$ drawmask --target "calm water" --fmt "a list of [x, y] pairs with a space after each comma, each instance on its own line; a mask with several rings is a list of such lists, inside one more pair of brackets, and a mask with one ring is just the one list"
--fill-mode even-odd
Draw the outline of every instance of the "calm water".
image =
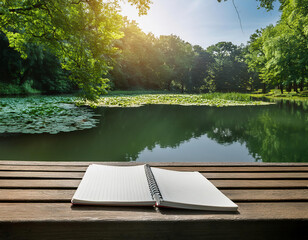
[[28, 134], [10, 135], [0, 134], [0, 160], [47, 160], [126, 161], [157, 161], [172, 162], [176, 161], [195, 162], [253, 162], [257, 161], [272, 162], [308, 162], [308, 114], [307, 105], [291, 103], [279, 103], [275, 105], [264, 106], [234, 107], [215, 108], [211, 107], [196, 107], [153, 105], [136, 108], [103, 108], [94, 110], [101, 114], [99, 126], [92, 129], [52, 135], [46, 134], [40, 134], [32, 135]]

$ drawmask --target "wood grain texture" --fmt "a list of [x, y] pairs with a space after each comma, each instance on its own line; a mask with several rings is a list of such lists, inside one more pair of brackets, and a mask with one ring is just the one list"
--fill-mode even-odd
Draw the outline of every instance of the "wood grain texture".
[[263, 220], [253, 220], [231, 221], [226, 219], [218, 221], [172, 221], [168, 222], [162, 221], [133, 221], [127, 222], [85, 221], [70, 221], [32, 222], [2, 223], [0, 226], [0, 239], [11, 240], [13, 239], [50, 240], [116, 240], [120, 239], [127, 240], [171, 240], [175, 239], [180, 240], [203, 240], [207, 239], [214, 240], [263, 240], [267, 239], [280, 240], [288, 240], [292, 239], [301, 240], [306, 240], [308, 233], [308, 225], [307, 221], [273, 220], [275, 221]]
[[34, 166], [82, 166], [86, 167], [90, 164], [96, 164], [117, 165], [130, 166], [144, 164], [148, 164], [152, 166], [163, 166], [178, 167], [193, 166], [197, 167], [208, 166], [222, 166], [231, 167], [235, 166], [248, 167], [256, 166], [267, 167], [271, 166], [300, 167], [298, 166], [308, 167], [308, 163], [277, 163], [247, 162], [244, 163], [240, 162], [229, 162], [231, 163], [225, 162], [108, 162], [82, 161], [78, 162], [74, 161], [56, 161], [58, 162], [52, 161], [11, 161], [1, 160], [0, 165], [11, 165]]
[[[247, 202], [278, 201], [308, 201], [308, 189], [294, 189], [274, 190], [270, 189], [262, 190], [257, 190], [254, 189], [250, 190], [222, 190], [223, 193], [232, 200], [236, 202]], [[74, 194], [75, 190], [43, 189], [0, 189], [0, 202], [16, 201], [23, 202], [27, 202], [31, 201], [36, 202], [70, 202]]]
[[1, 222], [25, 222], [42, 221], [46, 222], [55, 221], [84, 221], [82, 222], [96, 221], [100, 222], [105, 221], [113, 222], [146, 221], [209, 221], [230, 220], [234, 221], [243, 220], [308, 220], [308, 212], [307, 203], [303, 202], [269, 202], [267, 203], [239, 203], [239, 211], [234, 213], [215, 212], [205, 211], [198, 211], [174, 209], [155, 209], [151, 207], [109, 207], [87, 206], [73, 206], [69, 203], [0, 203], [0, 210]]
[[33, 189], [41, 188], [48, 189], [53, 189], [57, 188], [62, 189], [68, 189], [66, 188], [72, 189], [76, 189], [78, 186], [81, 180], [80, 179], [76, 180], [67, 180], [59, 179], [55, 180], [47, 179], [49, 180], [43, 179], [38, 180], [30, 179], [0, 179], [0, 189], [6, 188], [11, 189], [22, 189], [26, 188]]
[[280, 166], [272, 166], [264, 167], [256, 166], [244, 167], [238, 166], [234, 167], [212, 166], [191, 167], [187, 166], [183, 167], [184, 166], [178, 167], [170, 167], [158, 166], [161, 168], [170, 170], [183, 171], [198, 171], [203, 173], [210, 172], [216, 172], [220, 173], [229, 172], [304, 172], [308, 173], [308, 167], [298, 167], [294, 166], [290, 167]]
[[[92, 240], [97, 239], [170, 239], [257, 239], [305, 239], [308, 234], [308, 163], [279, 164], [237, 163], [153, 163], [154, 166], [181, 171], [199, 171], [225, 194], [239, 205], [239, 210], [235, 213], [184, 210], [176, 209], [161, 209], [138, 207], [119, 207], [71, 206], [70, 201], [87, 167], [90, 162], [54, 162], [0, 161], [0, 239], [8, 240], [15, 239], [47, 240], [56, 239]], [[135, 165], [140, 163], [124, 163], [106, 163], [114, 165]]]
[[[302, 172], [286, 172], [278, 173], [276, 172], [272, 173], [264, 172], [266, 173], [261, 172], [261, 173], [257, 172], [247, 173], [230, 173], [219, 172], [217, 173], [202, 173], [206, 178], [211, 179], [308, 179], [308, 173]], [[49, 172], [27, 171], [26, 172], [20, 171], [0, 171], [0, 179], [9, 178], [24, 178], [33, 179], [37, 178], [44, 179], [49, 178], [54, 179], [52, 178], [61, 179], [80, 179], [84, 176], [84, 172]]]
[[202, 173], [206, 178], [211, 179], [308, 179], [308, 173], [294, 173], [290, 172], [284, 173], [258, 173], [255, 172], [251, 173]]
[[0, 171], [47, 171], [56, 172], [54, 171], [61, 172], [85, 172], [87, 168], [86, 166], [37, 166], [33, 165], [35, 166], [12, 165], [0, 165]]
[[[167, 166], [158, 166], [163, 169], [182, 171], [188, 171], [211, 172], [308, 172], [308, 167], [302, 167], [294, 166], [290, 167], [282, 166], [270, 166], [266, 167], [256, 166], [244, 167], [238, 166], [234, 167], [222, 166], [208, 166], [204, 167], [204, 166], [200, 167], [192, 166], [181, 166], [177, 167]], [[53, 171], [62, 172], [84, 172], [87, 168], [87, 166], [49, 166], [41, 165], [43, 166], [29, 165], [0, 165], [0, 171], [44, 171], [55, 172]]]
[[275, 190], [270, 189], [254, 190], [256, 189], [250, 190], [245, 190], [221, 190], [222, 192], [232, 200], [236, 202], [242, 201], [240, 202], [251, 201], [255, 202], [274, 201], [307, 201], [307, 207], [308, 205], [308, 189], [295, 189], [289, 190], [291, 189]]
[[14, 171], [0, 171], [0, 178], [5, 179], [13, 178], [17, 178], [38, 179], [36, 178], [43, 179], [80, 179], [83, 177], [84, 173], [84, 172], [78, 173], [80, 172], [41, 172], [33, 171], [35, 172], [29, 171], [30, 172]]
[[303, 189], [308, 188], [308, 180], [283, 180], [279, 179], [273, 180], [245, 180], [237, 179], [235, 180], [211, 180], [212, 183], [217, 187], [221, 189], [269, 189], [267, 188], [274, 189], [288, 189], [293, 188], [297, 189], [299, 188]]
[[[221, 189], [275, 189], [308, 189], [308, 180], [249, 180], [245, 180], [238, 179], [234, 180], [211, 180], [212, 183], [217, 187]], [[0, 189], [6, 188], [11, 189], [25, 189], [23, 188], [31, 189], [31, 188], [35, 189], [39, 188], [46, 189], [76, 189], [81, 181], [80, 179], [70, 180], [56, 179], [58, 180], [50, 179], [38, 179], [40, 180], [32, 179], [0, 179]]]

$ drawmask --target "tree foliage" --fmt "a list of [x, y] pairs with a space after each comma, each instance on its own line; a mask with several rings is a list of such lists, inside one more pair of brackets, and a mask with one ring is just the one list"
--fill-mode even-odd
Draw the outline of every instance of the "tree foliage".
[[[275, 2], [278, 0], [256, 0], [256, 1], [260, 2], [260, 6], [258, 6], [266, 9], [269, 11], [269, 10], [273, 10], [274, 6], [273, 7], [274, 2]], [[216, 1], [220, 2], [223, 0], [218, 0]], [[279, 0], [281, 2], [285, 1], [283, 0]], [[227, 1], [229, 0], [225, 0], [223, 1]], [[231, 0], [233, 1], [235, 0]]]
[[163, 62], [159, 49], [156, 47], [157, 41], [153, 34], [145, 34], [134, 21], [130, 22], [126, 18], [123, 29], [124, 36], [122, 39], [118, 40], [116, 46], [121, 50], [115, 59], [115, 63], [114, 68], [111, 72], [111, 78], [114, 84], [115, 88], [124, 89], [134, 88], [157, 89], [161, 88], [160, 76], [161, 71], [160, 69]]
[[[27, 86], [44, 93], [67, 92], [72, 90], [74, 86], [68, 78], [68, 72], [62, 69], [58, 58], [49, 51], [39, 46], [30, 43], [26, 43], [26, 54], [29, 56], [25, 59], [21, 58], [20, 53], [9, 47], [9, 42], [4, 34], [0, 33], [0, 68], [1, 78], [0, 83], [6, 84], [1, 87], [13, 85], [20, 89], [23, 89]], [[1, 92], [5, 92], [5, 89], [1, 89]]]
[[[70, 78], [82, 88], [87, 97], [94, 98], [106, 90], [108, 79], [102, 77], [107, 74], [110, 67], [110, 58], [116, 50], [113, 45], [115, 39], [121, 38], [122, 34], [120, 30], [122, 22], [122, 18], [119, 14], [119, 0], [110, 0], [106, 1], [92, 0], [10, 0], [10, 1], [0, 1], [0, 29], [7, 37], [11, 47], [20, 52], [23, 58], [27, 57], [27, 43], [32, 43], [41, 46], [43, 49], [48, 48], [53, 54], [59, 58], [63, 68], [70, 71]], [[138, 8], [140, 14], [145, 14], [149, 8], [150, 0], [126, 0], [130, 3]]]
[[192, 45], [184, 41], [177, 36], [173, 35], [167, 36], [160, 36], [159, 40], [158, 47], [162, 53], [163, 57], [164, 63], [172, 73], [165, 81], [165, 87], [169, 90], [171, 90], [172, 84], [177, 85], [181, 92], [188, 88], [188, 86], [190, 83], [191, 77], [190, 75], [193, 62], [195, 56]]
[[[0, 30], [4, 35], [0, 35], [1, 57], [2, 82], [20, 85], [31, 81], [34, 88], [45, 91], [65, 91], [73, 88], [66, 79], [70, 78], [83, 92], [89, 98], [95, 99], [111, 86], [120, 89], [156, 89], [177, 90], [183, 92], [236, 91], [253, 90], [260, 87], [260, 78], [267, 87], [279, 86], [281, 90], [286, 86], [288, 91], [292, 85], [296, 91], [299, 86], [301, 90], [307, 82], [308, 62], [307, 42], [308, 28], [308, 0], [280, 0], [282, 15], [276, 26], [271, 25], [264, 29], [258, 30], [251, 36], [248, 46], [238, 46], [228, 42], [221, 42], [204, 49], [186, 42], [179, 37], [174, 35], [156, 37], [152, 34], [144, 34], [135, 22], [131, 22], [119, 15], [119, 0], [17, 0], [0, 1]], [[145, 14], [149, 8], [150, 0], [126, 0], [139, 9], [139, 14]], [[261, 6], [271, 11], [275, 0], [257, 0]]]
[[260, 77], [262, 78], [264, 83], [270, 86], [278, 86], [283, 94], [284, 86], [289, 91], [291, 90], [291, 86], [293, 86], [295, 91], [298, 91], [298, 85], [302, 91], [303, 87], [308, 80], [308, 0], [285, 0], [281, 6], [282, 14], [280, 21], [275, 26], [270, 25], [264, 29], [259, 30], [254, 34], [251, 37], [250, 43], [248, 48], [247, 61], [249, 68], [259, 72]]
[[248, 72], [247, 65], [244, 60], [244, 46], [239, 46], [235, 45], [230, 42], [220, 42], [207, 48], [207, 52], [209, 52], [212, 56], [215, 61], [210, 70], [210, 76], [208, 77], [214, 80], [217, 90], [222, 91], [244, 91], [252, 88], [247, 82], [251, 77]]
[[125, 25], [123, 29], [124, 37], [118, 41], [116, 45], [121, 51], [115, 59], [114, 69], [110, 73], [113, 84], [116, 89], [148, 89], [175, 90], [183, 92], [207, 92], [216, 90], [223, 91], [229, 91], [252, 90], [251, 79], [252, 73], [248, 73], [247, 65], [244, 61], [244, 47], [224, 42], [211, 46], [206, 50], [199, 46], [194, 46], [178, 37], [174, 35], [156, 37], [152, 34], [144, 34], [135, 22], [126, 21]]

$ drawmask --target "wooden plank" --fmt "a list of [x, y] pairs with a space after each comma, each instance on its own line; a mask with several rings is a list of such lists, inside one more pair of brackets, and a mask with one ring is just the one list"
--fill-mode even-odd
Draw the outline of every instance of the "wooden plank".
[[[270, 236], [274, 236], [280, 239], [289, 239], [294, 232], [306, 235], [307, 232], [300, 232], [304, 229], [307, 229], [307, 216], [308, 218], [307, 204], [299, 203], [239, 203], [239, 213], [218, 213], [167, 209], [163, 209], [158, 212], [150, 208], [118, 208], [96, 207], [75, 207], [71, 208], [70, 204], [60, 203], [55, 203], [51, 204], [47, 203], [0, 203], [0, 214], [1, 218], [0, 233], [0, 239], [99, 239], [106, 239], [101, 236], [107, 236], [107, 239], [121, 239], [125, 231], [125, 239], [138, 239], [151, 235], [146, 239], [170, 239], [180, 232], [179, 239], [185, 239], [188, 237], [196, 239], [204, 239], [205, 235], [212, 239], [245, 239], [252, 234], [252, 236], [256, 235], [258, 239]], [[188, 229], [188, 232], [181, 232], [181, 229]], [[275, 232], [268, 232], [267, 228], [271, 230]], [[230, 233], [230, 229], [235, 231]], [[114, 235], [115, 232], [120, 235]], [[177, 226], [180, 223], [184, 224]], [[116, 226], [117, 231], [114, 231]]]
[[18, 189], [27, 188], [35, 188], [33, 189], [40, 188], [49, 188], [56, 189], [54, 188], [66, 189], [68, 188], [75, 189], [77, 188], [81, 180], [65, 180], [59, 179], [55, 180], [47, 179], [49, 180], [43, 179], [38, 180], [28, 179], [0, 179], [0, 188], [20, 188]]
[[202, 173], [206, 178], [211, 179], [308, 179], [308, 173], [259, 173], [253, 172], [255, 173]]
[[[308, 180], [211, 180], [212, 183], [217, 187], [221, 189], [250, 189], [259, 189], [257, 188], [264, 189], [269, 188], [273, 189], [277, 189], [283, 188], [290, 189], [294, 188], [297, 189], [301, 189], [308, 188]], [[47, 179], [49, 180], [43, 179], [38, 180], [28, 179], [0, 179], [0, 188], [51, 188], [76, 189], [81, 181], [80, 179], [72, 180], [65, 180], [59, 179], [55, 180]]]
[[40, 172], [36, 172], [28, 171], [30, 172], [12, 171], [1, 171], [0, 174], [0, 178], [17, 178], [40, 179], [80, 179], [83, 177], [84, 173], [85, 172]]
[[[182, 167], [184, 166], [176, 167], [167, 167], [161, 166], [160, 168], [179, 171], [189, 171], [212, 172], [308, 172], [308, 167], [302, 167], [304, 166], [299, 167], [295, 166], [290, 167], [282, 166], [284, 167], [278, 166], [270, 166], [266, 167], [258, 166], [243, 167], [239, 166], [235, 167], [211, 166], [203, 167], [205, 166], [195, 167], [196, 166], [188, 167], [190, 166]], [[0, 171], [49, 171], [72, 172], [83, 172], [88, 168], [84, 166], [48, 166], [43, 165], [41, 166], [31, 165], [29, 166], [25, 165], [0, 165]]]
[[[308, 201], [308, 189], [294, 189], [274, 190], [270, 189], [262, 190], [232, 190], [222, 190], [222, 192], [232, 200], [236, 202], [243, 202], [252, 201], [256, 202], [269, 201]], [[43, 189], [45, 190], [37, 189], [0, 189], [0, 201], [4, 202], [11, 201], [17, 201], [24, 202], [28, 201], [43, 202], [70, 202], [75, 190], [58, 190]]]
[[263, 189], [269, 188], [273, 189], [280, 188], [288, 188], [286, 189], [295, 188], [308, 188], [308, 180], [211, 180], [212, 183], [217, 187], [221, 189], [228, 189], [232, 188], [241, 189], [253, 188], [254, 189], [258, 188]]
[[273, 166], [282, 166], [289, 167], [293, 166], [298, 167], [300, 166], [307, 167], [308, 163], [277, 163], [247, 162], [243, 163], [239, 162], [103, 162], [79, 161], [81, 162], [71, 161], [72, 162], [64, 161], [58, 162], [52, 161], [11, 161], [1, 160], [0, 165], [19, 165], [34, 166], [32, 165], [39, 166], [82, 166], [86, 167], [90, 164], [98, 164], [131, 166], [132, 165], [149, 164], [152, 166], [168, 166], [172, 167], [177, 166], [193, 166], [197, 167], [204, 166], [226, 166], [230, 167], [237, 166], [247, 167], [256, 166], [268, 167]]
[[36, 202], [70, 202], [70, 201], [72, 197], [75, 192], [75, 190], [54, 190], [46, 189], [42, 190], [36, 189], [0, 189], [0, 202], [16, 201], [21, 202], [27, 202], [31, 201]]
[[264, 167], [260, 166], [240, 167], [242, 166], [232, 167], [228, 167], [210, 166], [190, 167], [185, 167], [179, 166], [181, 167], [159, 167], [161, 168], [170, 170], [183, 171], [190, 171], [209, 172], [308, 172], [308, 167], [302, 167], [304, 166], [298, 167], [294, 166], [290, 167], [282, 166], [284, 167], [278, 166], [274, 167], [272, 166]]
[[238, 239], [266, 239], [270, 236], [279, 239], [302, 239], [296, 236], [308, 236], [308, 176], [304, 166], [300, 165], [255, 165], [245, 165], [205, 164], [198, 167], [194, 165], [179, 165], [182, 167], [173, 167], [178, 163], [166, 165], [162, 164], [157, 166], [178, 170], [193, 171], [197, 169], [204, 171], [203, 175], [207, 177], [229, 197], [239, 205], [239, 211], [235, 213], [196, 211], [173, 209], [162, 209], [135, 207], [108, 207], [72, 206], [69, 202], [84, 173], [87, 165], [71, 164], [66, 165], [56, 164], [0, 164], [0, 239], [88, 239], [144, 239]]
[[262, 203], [238, 203], [240, 210], [236, 213], [229, 213], [221, 212], [221, 213], [206, 211], [198, 211], [174, 209], [160, 209], [141, 207], [114, 207], [80, 206], [73, 206], [69, 203], [0, 203], [0, 219], [1, 223], [8, 222], [48, 221], [68, 221], [66, 222], [74, 221], [91, 222], [95, 221], [100, 222], [105, 221], [109, 221], [114, 223], [119, 222], [125, 222], [134, 221], [143, 222], [148, 221], [152, 222], [157, 221], [180, 221], [225, 220], [229, 219], [234, 221], [241, 220], [284, 220], [299, 219], [308, 221], [308, 202], [264, 202]]
[[[259, 173], [256, 172], [252, 173], [203, 173], [204, 176], [209, 179], [308, 179], [308, 173], [288, 173], [290, 172], [284, 173]], [[43, 179], [49, 178], [54, 179], [80, 179], [84, 176], [84, 172], [36, 172], [31, 171], [27, 172], [17, 171], [0, 171], [0, 178], [25, 178], [32, 179], [36, 178]]]
[[295, 189], [289, 190], [291, 189], [275, 190], [270, 189], [254, 190], [256, 189], [250, 190], [234, 190], [228, 189], [230, 190], [221, 190], [222, 192], [232, 200], [236, 202], [242, 201], [240, 202], [252, 201], [256, 202], [269, 201], [308, 201], [308, 189]]
[[264, 219], [258, 220], [245, 220], [235, 221], [222, 219], [218, 221], [158, 221], [131, 221], [127, 222], [97, 221], [88, 222], [74, 221], [58, 221], [17, 222], [11, 223], [7, 222], [0, 224], [0, 239], [8, 239], [55, 240], [53, 239], [62, 240], [117, 240], [121, 239], [130, 240], [168, 240], [172, 239], [183, 240], [202, 240], [206, 239], [217, 240], [248, 240], [272, 239], [287, 240], [293, 239], [300, 240], [306, 240], [308, 233], [308, 225], [307, 221], [295, 220], [289, 220], [269, 221]]
[[85, 172], [87, 168], [88, 167], [82, 166], [39, 166], [32, 165], [34, 166], [20, 165], [0, 165], [0, 171], [31, 171], [58, 172]]
[[[221, 189], [245, 189], [249, 188], [256, 189], [260, 188], [261, 189], [269, 188], [274, 189], [286, 188], [288, 189], [292, 188], [299, 189], [308, 188], [308, 180], [211, 180], [212, 183], [217, 187]], [[0, 179], [0, 188], [53, 188], [51, 189], [57, 188], [61, 188], [65, 189], [69, 188], [73, 189], [77, 188], [81, 180], [80, 179], [76, 180], [65, 180], [59, 179], [55, 180], [47, 179], [49, 180], [43, 179], [38, 180], [28, 179]]]

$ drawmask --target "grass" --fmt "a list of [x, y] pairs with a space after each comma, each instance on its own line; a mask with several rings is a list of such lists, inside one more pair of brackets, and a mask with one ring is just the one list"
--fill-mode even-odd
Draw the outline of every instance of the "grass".
[[278, 89], [273, 89], [266, 93], [262, 93], [261, 90], [256, 91], [255, 93], [251, 94], [252, 97], [257, 98], [266, 98], [274, 100], [287, 100], [304, 101], [308, 101], [308, 90], [300, 91], [302, 92], [297, 93], [292, 90], [291, 92], [286, 92], [285, 90], [283, 94], [280, 93], [282, 92]]
[[253, 101], [249, 94], [240, 93], [236, 93], [233, 92], [229, 93], [213, 93], [203, 94], [203, 98], [211, 100], [214, 99], [220, 99], [236, 101], [245, 102], [251, 102]]
[[259, 101], [252, 100], [249, 94], [235, 93], [219, 93], [197, 94], [180, 94], [176, 93], [170, 94], [169, 92], [137, 91], [116, 91], [102, 97], [96, 102], [90, 101], [79, 101], [78, 104], [81, 105], [88, 105], [94, 107], [98, 107], [102, 106], [107, 107], [137, 107], [150, 104], [184, 105], [189, 106], [191, 105], [198, 106], [213, 106], [217, 107], [232, 106], [259, 105], [267, 105], [272, 103], [267, 102]]

